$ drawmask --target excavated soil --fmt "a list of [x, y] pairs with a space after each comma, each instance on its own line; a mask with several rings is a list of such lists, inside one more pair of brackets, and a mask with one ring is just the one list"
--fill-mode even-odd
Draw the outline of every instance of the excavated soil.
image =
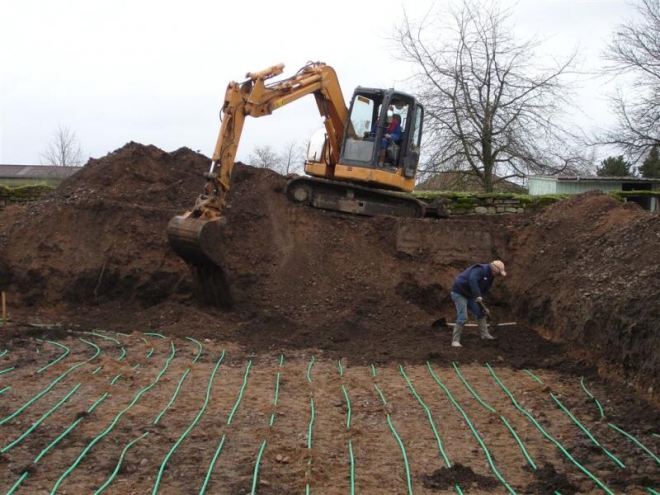
[[[6, 464], [0, 485], [10, 487], [25, 475], [19, 493], [49, 493], [59, 476], [92, 444], [62, 485], [68, 493], [92, 493], [118, 467], [110, 492], [145, 493], [157, 485], [162, 493], [198, 493], [221, 438], [227, 441], [210, 478], [209, 493], [301, 493], [309, 485], [314, 493], [346, 493], [352, 481], [365, 493], [442, 493], [458, 486], [476, 493], [540, 493], [573, 493], [610, 492], [643, 493], [659, 488], [660, 414], [657, 400], [660, 383], [660, 269], [657, 258], [660, 235], [659, 216], [597, 193], [577, 196], [532, 215], [435, 219], [361, 218], [294, 205], [285, 198], [286, 179], [270, 171], [236, 164], [221, 246], [232, 302], [230, 310], [203, 306], [194, 299], [191, 272], [169, 247], [165, 233], [169, 218], [189, 208], [202, 187], [209, 159], [185, 148], [169, 154], [151, 146], [131, 143], [88, 165], [39, 202], [0, 211], [0, 288], [6, 290], [12, 323], [0, 336], [4, 375], [0, 375], [0, 464]], [[452, 322], [454, 313], [448, 294], [454, 276], [467, 265], [495, 258], [506, 261], [508, 277], [497, 279], [489, 298], [494, 322], [518, 322], [492, 329], [498, 341], [479, 341], [474, 327], [467, 327], [462, 349], [449, 348], [450, 328], [430, 325], [441, 316]], [[83, 363], [60, 382], [81, 388], [66, 402], [63, 390], [50, 399], [49, 384], [76, 363]], [[584, 469], [579, 468], [508, 399], [512, 396]], [[59, 454], [35, 458], [74, 421], [77, 426], [52, 449]], [[427, 416], [432, 416], [452, 463], [441, 455]], [[87, 410], [104, 391], [111, 395], [97, 409]], [[622, 459], [625, 469], [611, 462], [603, 446]], [[37, 426], [16, 447], [10, 443], [37, 422]], [[521, 453], [520, 442], [529, 444], [533, 467]], [[512, 395], [498, 388], [494, 375], [500, 375]], [[519, 434], [519, 442], [499, 418], [503, 416]], [[570, 416], [581, 419], [592, 437], [576, 426]], [[460, 408], [437, 382], [446, 381]], [[181, 395], [171, 408], [165, 407], [178, 389]], [[167, 410], [162, 423], [153, 420], [160, 410]], [[213, 386], [214, 365], [223, 357]], [[646, 450], [620, 431], [638, 438]], [[497, 414], [475, 399], [478, 394]]]

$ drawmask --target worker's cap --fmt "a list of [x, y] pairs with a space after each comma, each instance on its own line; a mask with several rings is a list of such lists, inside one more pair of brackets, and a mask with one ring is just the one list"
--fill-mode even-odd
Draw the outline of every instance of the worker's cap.
[[498, 274], [503, 275], [501, 276], [506, 276], [505, 266], [503, 262], [499, 260], [496, 260], [491, 262], [491, 266], [495, 268]]

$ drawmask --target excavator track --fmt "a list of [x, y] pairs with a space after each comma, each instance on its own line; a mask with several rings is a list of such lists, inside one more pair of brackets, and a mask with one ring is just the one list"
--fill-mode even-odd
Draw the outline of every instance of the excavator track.
[[421, 218], [425, 216], [425, 204], [408, 194], [376, 189], [345, 182], [317, 178], [302, 177], [289, 180], [287, 187], [287, 196], [291, 201], [322, 209], [338, 211], [367, 216], [383, 215], [414, 218]]

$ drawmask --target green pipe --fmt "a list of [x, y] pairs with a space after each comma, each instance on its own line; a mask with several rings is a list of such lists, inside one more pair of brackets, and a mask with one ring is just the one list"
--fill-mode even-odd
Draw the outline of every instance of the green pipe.
[[91, 373], [94, 375], [95, 375], [103, 368], [102, 364], [101, 366], [99, 366]]
[[0, 450], [0, 454], [4, 454], [15, 446], [31, 433], [45, 420], [67, 401], [77, 390], [77, 389], [83, 384], [79, 383], [68, 393], [53, 407], [44, 414], [29, 428], [15, 440], [4, 447]]
[[350, 470], [350, 491], [351, 495], [355, 495], [355, 461], [352, 444], [351, 440], [349, 438], [348, 445], [349, 452]]
[[[395, 437], [400, 448], [404, 462], [406, 477], [407, 489], [409, 494], [413, 493], [411, 481], [410, 468], [405, 447], [401, 439], [392, 422], [390, 412], [386, 413], [388, 426]], [[383, 393], [376, 383], [373, 384], [380, 397], [385, 407], [387, 404], [385, 397]]]
[[[252, 363], [250, 360], [246, 366], [246, 370], [244, 374], [243, 382], [236, 401], [228, 418], [226, 425], [230, 425], [234, 415], [238, 408], [242, 399], [244, 391], [247, 385], [249, 371]], [[205, 491], [209, 481], [217, 459], [220, 454], [226, 439], [226, 435], [224, 433], [208, 468], [204, 483], [200, 491], [200, 495]]]
[[653, 436], [657, 438], [660, 438], [660, 434], [652, 433], [652, 437]]
[[[252, 494], [256, 493], [256, 488], [258, 477], [258, 472], [262, 456], [266, 446], [267, 442], [265, 439], [263, 442], [256, 461], [253, 475]], [[280, 372], [277, 373], [273, 407], [275, 408], [277, 405], [279, 392]], [[270, 419], [269, 426], [270, 428], [273, 424], [274, 420], [274, 412], [273, 412]], [[284, 358], [282, 354], [280, 357], [279, 366], [282, 366]]]
[[163, 335], [158, 333], [152, 332], [146, 332], [145, 335], [154, 336], [158, 337], [159, 338], [164, 339], [167, 338]]
[[198, 351], [195, 357], [192, 362], [192, 364], [196, 363], [199, 358], [201, 357], [202, 353], [202, 345], [200, 342], [193, 338], [189, 337], [185, 337], [185, 339], [194, 342], [198, 347]]
[[536, 381], [540, 384], [542, 384], [543, 383], [541, 379], [531, 372], [530, 370], [524, 369], [523, 371], [529, 375]]
[[[308, 434], [307, 447], [310, 451], [312, 447], [312, 436], [313, 426], [315, 418], [315, 404], [312, 396], [310, 399], [310, 421], [308, 425]], [[308, 463], [311, 464], [311, 456]]]
[[600, 414], [600, 418], [603, 419], [605, 416], [603, 408], [600, 403], [586, 387], [584, 384], [584, 377], [581, 377], [581, 381], [580, 382], [583, 389], [586, 394], [594, 401], [598, 408]]
[[501, 420], [507, 427], [511, 433], [521, 449], [526, 459], [532, 468], [535, 470], [537, 469], [537, 466], [524, 446], [522, 441], [513, 427], [509, 423], [503, 415], [499, 415]]
[[180, 379], [176, 388], [170, 400], [166, 406], [162, 410], [158, 415], [154, 421], [154, 424], [158, 424], [165, 413], [171, 406], [174, 402], [182, 386], [183, 382], [186, 378], [190, 372], [190, 367], [184, 373]]
[[113, 472], [109, 478], [94, 492], [94, 495], [98, 495], [108, 487], [112, 482], [118, 473], [121, 467], [121, 465], [126, 454], [130, 447], [150, 433], [147, 431], [140, 436], [136, 438], [127, 444], [122, 451], [120, 457], [116, 466]]
[[587, 436], [593, 443], [597, 446], [611, 459], [621, 468], [626, 468], [625, 464], [622, 462], [608, 450], [597, 441], [595, 437], [591, 434], [587, 428], [583, 426], [579, 420], [570, 412], [552, 392], [550, 392], [550, 395], [557, 404], [573, 421]]
[[219, 455], [220, 454], [226, 439], [226, 434], [223, 434], [218, 446], [212, 459], [206, 474], [204, 482], [200, 490], [199, 495], [203, 495], [206, 489], [209, 482], [216, 462]]
[[117, 360], [120, 361], [124, 359], [126, 355], [126, 351], [124, 347], [121, 347], [121, 353]]
[[7, 368], [5, 369], [0, 371], [0, 375], [5, 374], [10, 372], [16, 368], [17, 367], [13, 366], [9, 368]]
[[509, 397], [514, 406], [530, 420], [543, 435], [549, 440], [580, 470], [599, 486], [603, 490], [610, 495], [614, 495], [615, 494], [595, 476], [577, 461], [571, 455], [559, 442], [542, 427], [530, 413], [520, 406], [513, 395], [501, 381], [492, 368], [487, 362], [486, 365], [494, 379], [502, 389]]
[[119, 379], [122, 375], [122, 373], [118, 373], [111, 381], [111, 385], [115, 385], [115, 384]]
[[[279, 396], [280, 380], [280, 372], [278, 371], [276, 378], [276, 382], [274, 396], [273, 408], [275, 409], [277, 406]], [[275, 414], [274, 409], [270, 416], [269, 426], [273, 425], [275, 418]], [[279, 365], [281, 369], [283, 362], [283, 355], [281, 355]]]
[[244, 391], [247, 385], [248, 378], [249, 372], [253, 361], [249, 360], [245, 371], [242, 385], [239, 391], [238, 397], [235, 403], [229, 416], [226, 425], [230, 425], [242, 399]]
[[[626, 468], [625, 464], [601, 444], [591, 433], [552, 392], [548, 393], [554, 401], [587, 436], [594, 444], [602, 450], [604, 454], [612, 460], [621, 468]], [[591, 398], [595, 400], [593, 396], [589, 392], [584, 385], [582, 376], [581, 384], [583, 389]], [[542, 381], [528, 370], [524, 370], [542, 385]], [[597, 400], [596, 403], [600, 406]], [[601, 412], [602, 414], [602, 407]]]
[[[352, 413], [351, 408], [351, 404], [347, 390], [344, 384], [341, 384], [341, 388], [347, 405], [347, 420], [346, 425], [347, 429], [350, 428], [351, 416]], [[338, 366], [340, 377], [343, 377], [344, 371], [342, 366], [341, 359], [338, 362]]]
[[253, 474], [253, 481], [251, 491], [251, 495], [254, 495], [256, 492], [256, 488], [258, 477], [258, 471], [260, 462], [267, 443], [268, 441], [264, 440], [259, 451], [256, 462]]
[[307, 376], [307, 381], [311, 383], [312, 381], [311, 373], [312, 369], [312, 367], [315, 361], [315, 357], [313, 355], [308, 366], [307, 371], [306, 378]]
[[[526, 459], [531, 467], [536, 470], [537, 467], [514, 428], [506, 419], [503, 415], [499, 415], [500, 420], [503, 422], [514, 438]], [[452, 364], [455, 371], [463, 383], [470, 392], [481, 405], [491, 412], [497, 414], [497, 411], [484, 401], [481, 398], [472, 388], [460, 372], [457, 363], [452, 363]], [[530, 372], [528, 372], [531, 376], [540, 382], [541, 381]]]
[[607, 424], [616, 431], [628, 438], [653, 458], [656, 462], [656, 463], [660, 464], [660, 458], [657, 456], [632, 435], [619, 428], [611, 423]]
[[65, 372], [56, 379], [52, 381], [50, 385], [30, 399], [13, 413], [0, 421], [0, 425], [2, 425], [9, 421], [18, 415], [24, 410], [39, 399], [53, 388], [70, 373], [76, 369], [84, 365], [86, 363], [78, 363], [72, 366]]
[[116, 425], [124, 414], [135, 405], [142, 395], [155, 386], [159, 380], [168, 368], [175, 355], [175, 350], [173, 342], [171, 342], [172, 353], [166, 362], [163, 368], [151, 384], [139, 391], [129, 405], [118, 413], [109, 426], [89, 443], [74, 462], [60, 477], [57, 481], [51, 492], [51, 495], [55, 494], [59, 486], [68, 475], [74, 470], [91, 448], [109, 433]]
[[[52, 449], [71, 431], [84, 419], [83, 415], [76, 420], [53, 441], [48, 446], [42, 450], [40, 454], [35, 457], [33, 464], [39, 463], [42, 458]], [[7, 495], [12, 495], [29, 475], [29, 471], [25, 470], [9, 491]], [[87, 411], [88, 414], [92, 412], [98, 404], [104, 400], [107, 396], [109, 392], [105, 392]]]
[[0, 353], [0, 357], [1, 357], [5, 356], [8, 352], [8, 349], [6, 349]]
[[[313, 388], [310, 392], [310, 420], [308, 426], [307, 448], [309, 452], [309, 455], [307, 463], [308, 468], [306, 470], [305, 475], [307, 479], [310, 474], [310, 470], [309, 466], [311, 466], [313, 462], [313, 456], [311, 451], [312, 445], [312, 440], [313, 426], [315, 418], [315, 405], [313, 395]], [[307, 380], [310, 384], [312, 383], [311, 370], [315, 359], [313, 355], [308, 366], [306, 376]], [[306, 495], [310, 495], [311, 489], [309, 482], [306, 482], [306, 486], [305, 491]]]
[[451, 468], [451, 463], [443, 447], [442, 441], [436, 427], [430, 410], [426, 404], [418, 394], [406, 373], [402, 365], [399, 365], [399, 369], [412, 393], [422, 407], [424, 409], [438, 446], [440, 452], [447, 468]]
[[79, 337], [79, 340], [86, 344], [91, 346], [95, 348], [95, 353], [92, 357], [87, 360], [88, 362], [94, 360], [101, 352], [101, 348], [97, 345], [96, 344], [81, 337]]
[[473, 389], [461, 373], [455, 361], [452, 364], [455, 371], [464, 385], [477, 401], [485, 408], [489, 411], [493, 413], [497, 413], [497, 411], [491, 406], [481, 399], [481, 398]]
[[431, 367], [430, 362], [427, 361], [427, 366], [428, 370], [435, 381], [443, 390], [452, 403], [460, 413], [484, 452], [491, 468], [498, 479], [510, 493], [515, 495], [516, 493], [496, 468], [489, 451], [476, 429], [463, 409], [453, 396], [447, 387], [439, 379]]
[[11, 389], [12, 387], [10, 386], [9, 386], [5, 387], [6, 388], [0, 390], [0, 395], [5, 393], [7, 391]]
[[346, 426], [348, 430], [350, 428], [352, 411], [351, 410], [351, 404], [349, 396], [346, 387], [342, 384], [341, 383], [341, 387], [347, 406], [347, 415]]
[[[509, 431], [520, 448], [520, 450], [529, 464], [533, 469], [537, 469], [537, 467], [522, 441], [511, 424], [506, 419], [503, 415], [499, 414], [500, 421], [502, 421]], [[497, 414], [497, 411], [492, 407], [481, 399], [479, 395], [470, 385], [460, 371], [457, 364], [454, 362], [452, 364], [456, 373], [475, 399], [485, 408], [492, 413]], [[538, 380], [533, 374], [532, 376]]]
[[122, 345], [120, 341], [111, 337], [99, 333], [93, 332], [84, 332], [89, 335], [93, 335], [101, 338], [104, 340], [110, 341], [118, 345]]
[[176, 449], [197, 423], [206, 409], [210, 400], [212, 384], [218, 369], [224, 358], [225, 352], [224, 349], [213, 370], [208, 383], [204, 402], [193, 421], [183, 433], [171, 448], [165, 457], [161, 465], [152, 491], [152, 495], [156, 494], [168, 461]]
[[70, 352], [69, 348], [66, 346], [56, 342], [50, 341], [46, 341], [46, 342], [57, 346], [64, 349], [65, 351], [63, 354], [47, 365], [38, 370], [37, 369], [37, 373], [41, 373], [57, 363], [61, 360], [65, 358]]
[[660, 492], [657, 491], [649, 487], [647, 487], [647, 491], [652, 494], [655, 495], [660, 495]]

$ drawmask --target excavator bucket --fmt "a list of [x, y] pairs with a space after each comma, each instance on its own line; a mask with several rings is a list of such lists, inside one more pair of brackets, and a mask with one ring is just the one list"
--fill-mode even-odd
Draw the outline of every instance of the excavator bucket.
[[204, 220], [189, 216], [179, 216], [172, 218], [167, 227], [168, 241], [173, 249], [189, 266], [193, 276], [194, 292], [197, 300], [204, 304], [227, 308], [231, 307], [232, 303], [229, 287], [224, 268], [224, 259], [220, 250], [224, 220], [220, 219], [212, 221]]

